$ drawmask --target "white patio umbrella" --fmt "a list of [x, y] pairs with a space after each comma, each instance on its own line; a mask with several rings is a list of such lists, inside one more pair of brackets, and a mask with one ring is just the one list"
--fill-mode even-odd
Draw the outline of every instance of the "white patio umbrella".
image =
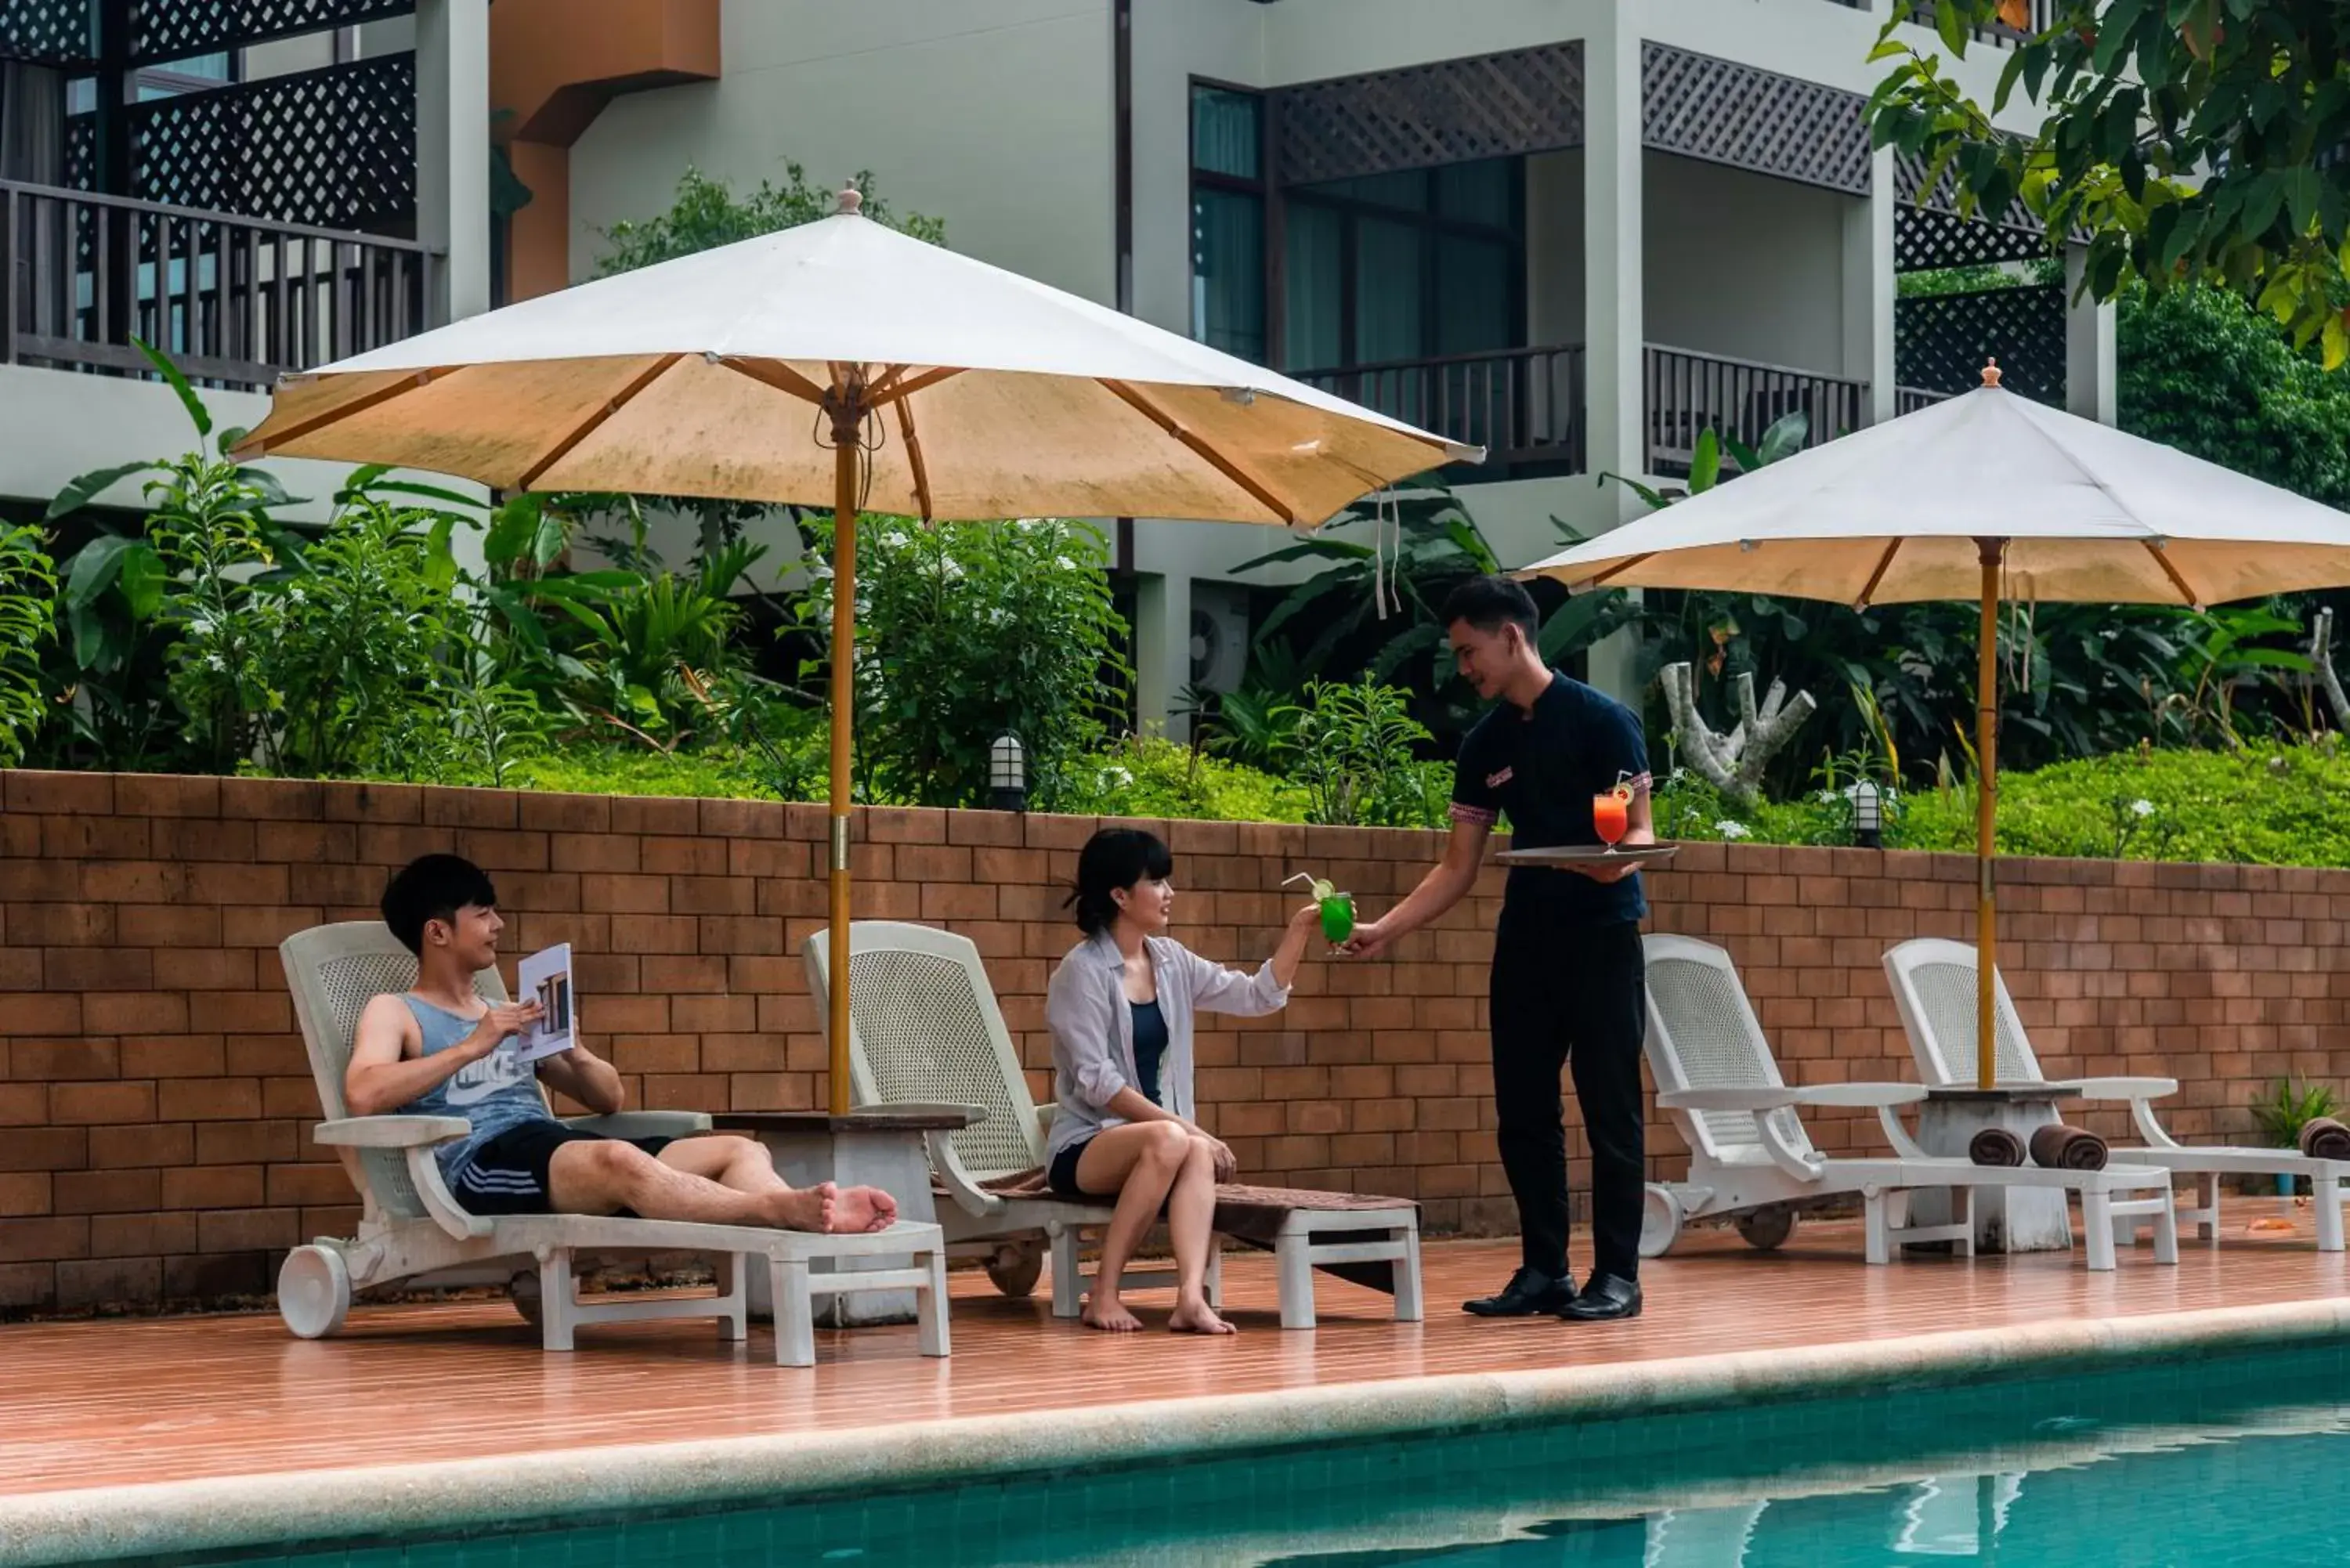
[[2204, 605], [2350, 583], [2350, 515], [2203, 461], [2000, 389], [1995, 362], [1981, 389], [1813, 449], [1608, 532], [1527, 568], [1579, 590], [1635, 587], [1738, 592], [1842, 601], [1852, 606], [1937, 599], [1979, 599], [1978, 1005], [1979, 1081], [1993, 1085], [1994, 822], [1996, 795], [1997, 609], [2002, 599]]
[[858, 511], [868, 507], [933, 519], [1135, 515], [1296, 525], [1320, 524], [1369, 491], [1442, 463], [1482, 454], [1087, 301], [889, 230], [860, 216], [853, 190], [832, 218], [516, 304], [280, 382], [269, 418], [237, 449], [240, 456], [280, 455], [385, 463], [465, 477], [502, 490], [638, 492], [832, 506], [836, 514], [830, 794], [830, 925], [837, 961], [828, 1024], [832, 1111], [847, 1109], [850, 742]]

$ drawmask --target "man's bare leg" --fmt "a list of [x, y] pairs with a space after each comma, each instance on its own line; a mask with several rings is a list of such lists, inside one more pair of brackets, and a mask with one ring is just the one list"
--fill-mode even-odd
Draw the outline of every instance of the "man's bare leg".
[[757, 1190], [740, 1190], [658, 1159], [628, 1142], [606, 1139], [568, 1142], [556, 1150], [549, 1166], [550, 1203], [555, 1211], [605, 1215], [625, 1208], [647, 1219], [711, 1223], [741, 1224], [835, 1233], [872, 1229], [869, 1202], [861, 1208], [862, 1223], [849, 1225], [833, 1183], [795, 1190], [781, 1184]]
[[[665, 1147], [659, 1157], [661, 1164], [738, 1191], [756, 1193], [793, 1190], [774, 1169], [771, 1151], [757, 1139], [733, 1135], [714, 1135], [678, 1139]], [[838, 1233], [884, 1230], [898, 1218], [895, 1199], [879, 1189], [860, 1186], [836, 1189], [828, 1229]], [[795, 1228], [818, 1229], [814, 1225]]]

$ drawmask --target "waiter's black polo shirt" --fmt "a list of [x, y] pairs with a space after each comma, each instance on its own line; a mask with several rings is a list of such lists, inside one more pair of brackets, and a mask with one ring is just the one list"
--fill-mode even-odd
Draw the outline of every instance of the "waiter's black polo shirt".
[[[1557, 672], [1528, 713], [1505, 701], [1484, 715], [1463, 738], [1457, 763], [1451, 813], [1456, 820], [1492, 826], [1506, 815], [1516, 848], [1601, 845], [1593, 823], [1592, 799], [1620, 782], [1645, 781], [1649, 772], [1641, 722], [1632, 710], [1584, 683]], [[1638, 874], [1609, 885], [1568, 870], [1515, 866], [1508, 877], [1503, 915], [1513, 923], [1527, 919], [1551, 928], [1586, 927], [1641, 919], [1648, 911]]]

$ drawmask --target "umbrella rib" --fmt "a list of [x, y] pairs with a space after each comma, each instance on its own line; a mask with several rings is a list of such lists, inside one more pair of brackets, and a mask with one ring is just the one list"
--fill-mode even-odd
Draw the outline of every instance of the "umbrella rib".
[[932, 521], [932, 503], [924, 458], [915, 428], [910, 402], [901, 399], [897, 401], [896, 411], [902, 438], [906, 446], [911, 479], [919, 506], [920, 518], [926, 523]]
[[937, 368], [899, 382], [894, 382], [886, 378], [883, 385], [868, 397], [868, 407], [876, 409], [909, 399], [916, 393], [962, 373], [961, 368]]
[[439, 367], [421, 370], [321, 413], [292, 422], [282, 431], [270, 432], [267, 441], [245, 441], [229, 455], [240, 459], [256, 459], [265, 455], [270, 447], [279, 447], [426, 385], [462, 367]]
[[827, 393], [806, 377], [781, 361], [725, 358], [719, 361], [726, 369], [820, 407], [827, 402]]
[[1903, 541], [1902, 537], [1897, 536], [1888, 545], [1880, 557], [1853, 607], [1856, 612], [1867, 608], [1875, 592], [1882, 581]]
[[1303, 521], [1294, 505], [1285, 501], [1263, 482], [1149, 400], [1137, 387], [1118, 379], [1102, 379], [1099, 383], [1192, 452], [1284, 522], [1293, 524]]
[[675, 352], [661, 356], [633, 378], [622, 389], [590, 414], [521, 472], [513, 488], [526, 490], [676, 363], [682, 356]]
[[2205, 601], [2192, 588], [2170, 562], [2163, 546], [2155, 541], [2148, 540], [2142, 542], [2187, 605], [2191, 608], [2201, 609]]
[[1627, 557], [1608, 569], [1591, 577], [1584, 586], [1585, 591], [1595, 590], [1606, 585], [1614, 578], [1635, 568], [1650, 557], [1653, 552], [1643, 552]]

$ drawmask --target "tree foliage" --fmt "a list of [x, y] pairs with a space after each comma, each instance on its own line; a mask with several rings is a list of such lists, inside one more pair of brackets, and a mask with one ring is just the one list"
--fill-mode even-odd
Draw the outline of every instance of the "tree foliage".
[[[1873, 57], [1895, 62], [1866, 108], [1874, 140], [1927, 159], [1926, 192], [1951, 179], [1961, 215], [2004, 212], [2019, 196], [2058, 245], [2077, 227], [2091, 235], [2082, 288], [2097, 300], [2114, 299], [2134, 282], [2158, 292], [2187, 283], [2220, 284], [2290, 327], [2300, 347], [2317, 341], [2329, 369], [2350, 354], [2350, 8], [2336, 0], [2055, 0], [2051, 26], [2017, 43], [1988, 107], [1972, 100], [1935, 54], [1915, 48], [1898, 36], [1908, 7], [1898, 8]], [[1936, 0], [1935, 21], [1943, 47], [1963, 57], [1971, 26], [2022, 16], [2014, 0]], [[2019, 90], [2040, 118], [2032, 134], [2012, 139], [1996, 132], [1992, 119], [2015, 102]]]
[[[838, 192], [811, 183], [799, 162], [786, 162], [783, 182], [764, 180], [739, 198], [726, 182], [690, 166], [681, 178], [669, 211], [647, 219], [619, 222], [603, 234], [609, 248], [598, 263], [598, 276], [613, 275], [833, 216]], [[900, 217], [872, 193], [873, 175], [861, 170], [850, 181], [865, 196], [860, 211], [869, 219], [935, 244], [944, 243], [943, 223], [917, 213]]]

